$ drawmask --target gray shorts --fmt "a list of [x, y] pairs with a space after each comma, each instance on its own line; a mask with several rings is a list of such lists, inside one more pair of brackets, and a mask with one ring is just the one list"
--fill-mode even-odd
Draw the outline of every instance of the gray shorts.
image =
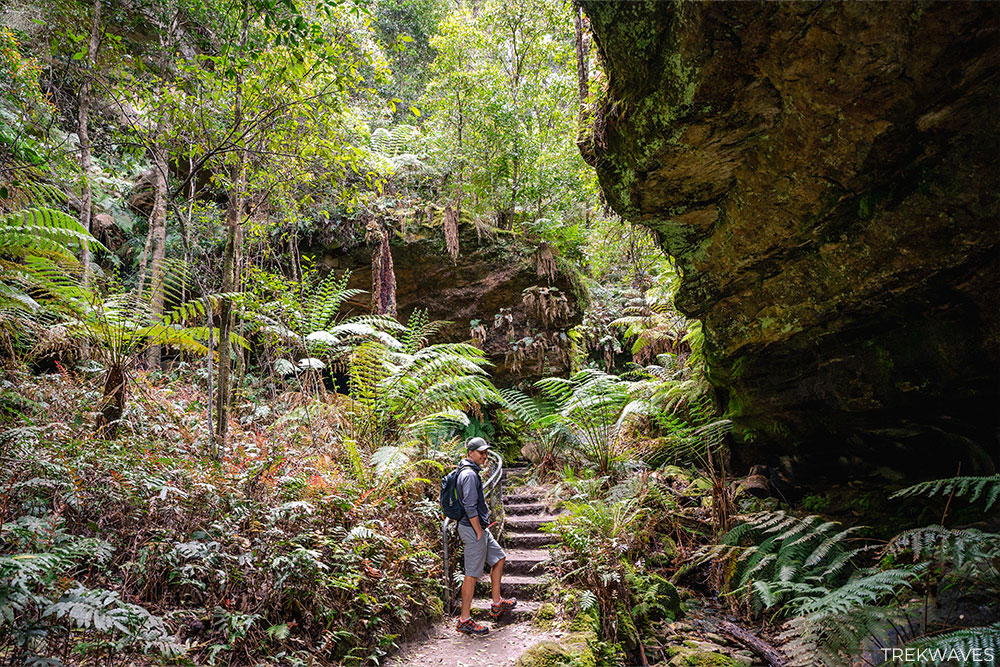
[[465, 575], [478, 578], [484, 574], [484, 565], [488, 565], [491, 569], [497, 562], [507, 556], [488, 529], [484, 530], [482, 539], [477, 540], [475, 530], [472, 526], [468, 526], [458, 523], [458, 531], [464, 545], [464, 567]]

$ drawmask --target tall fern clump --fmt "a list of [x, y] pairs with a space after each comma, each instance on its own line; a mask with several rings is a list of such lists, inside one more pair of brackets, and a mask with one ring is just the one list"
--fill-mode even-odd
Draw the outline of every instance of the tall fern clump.
[[415, 446], [423, 454], [428, 444], [449, 437], [453, 431], [469, 424], [468, 412], [478, 411], [482, 406], [500, 401], [500, 395], [490, 381], [486, 368], [489, 364], [480, 348], [464, 343], [427, 344], [429, 339], [443, 323], [428, 321], [425, 311], [415, 311], [398, 340], [388, 335], [363, 342], [352, 351], [350, 363], [351, 448], [355, 448], [356, 470], [364, 478], [369, 465], [363, 457], [377, 454], [382, 459], [390, 460], [402, 455], [402, 448]]

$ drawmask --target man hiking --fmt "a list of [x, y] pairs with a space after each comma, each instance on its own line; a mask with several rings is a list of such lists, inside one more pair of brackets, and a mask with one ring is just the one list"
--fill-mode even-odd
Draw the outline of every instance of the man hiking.
[[487, 529], [489, 525], [489, 513], [484, 494], [480, 474], [487, 461], [490, 446], [483, 438], [475, 437], [467, 441], [467, 458], [461, 462], [456, 488], [459, 500], [464, 510], [464, 516], [458, 521], [458, 531], [464, 545], [464, 568], [465, 576], [462, 587], [462, 601], [461, 614], [456, 627], [457, 631], [472, 635], [488, 634], [487, 628], [471, 619], [471, 606], [476, 582], [484, 572], [484, 565], [489, 564], [492, 587], [491, 617], [496, 620], [505, 612], [515, 608], [517, 599], [503, 599], [500, 594], [502, 573], [506, 555], [492, 535]]

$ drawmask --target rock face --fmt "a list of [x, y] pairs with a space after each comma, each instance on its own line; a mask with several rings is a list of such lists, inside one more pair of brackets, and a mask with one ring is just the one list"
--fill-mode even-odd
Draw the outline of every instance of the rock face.
[[1000, 5], [993, 3], [683, 3], [582, 0], [605, 64], [608, 88], [580, 149], [597, 170], [610, 205], [624, 217], [653, 228], [684, 271], [677, 307], [704, 322], [710, 378], [736, 426], [737, 456], [745, 462], [768, 453], [823, 468], [838, 461], [871, 471], [874, 464], [912, 473], [953, 474], [960, 459], [963, 473], [993, 470], [998, 458], [997, 427], [1000, 410], [1000, 167]]
[[[566, 331], [581, 320], [586, 290], [563, 262], [546, 274], [548, 255], [540, 255], [538, 248], [508, 234], [497, 238], [478, 234], [472, 222], [459, 222], [458, 254], [453, 260], [447, 250], [438, 210], [430, 223], [411, 220], [401, 228], [393, 228], [392, 254], [397, 286], [396, 295], [399, 320], [405, 322], [415, 309], [426, 310], [430, 319], [450, 322], [433, 342], [474, 340], [483, 349], [494, 366], [490, 370], [496, 385], [507, 386], [565, 372], [569, 370], [569, 340]], [[344, 312], [354, 314], [371, 313], [371, 248], [358, 247], [351, 249], [326, 249], [319, 252], [324, 265], [335, 271], [351, 270], [349, 286], [366, 292], [347, 302]], [[562, 309], [550, 308], [548, 314], [537, 309], [539, 294], [559, 300]]]

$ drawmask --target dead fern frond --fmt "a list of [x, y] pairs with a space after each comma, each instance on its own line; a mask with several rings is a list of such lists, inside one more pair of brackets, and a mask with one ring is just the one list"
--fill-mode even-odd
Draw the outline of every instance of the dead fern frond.
[[545, 277], [550, 284], [553, 281], [557, 273], [557, 266], [552, 248], [544, 240], [539, 246], [534, 255], [536, 271], [538, 277]]

